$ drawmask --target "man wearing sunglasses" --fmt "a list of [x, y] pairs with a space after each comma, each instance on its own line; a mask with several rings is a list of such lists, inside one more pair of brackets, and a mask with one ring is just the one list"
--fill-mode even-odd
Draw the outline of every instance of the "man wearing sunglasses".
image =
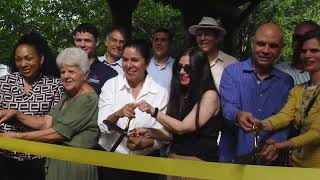
[[216, 20], [210, 17], [203, 17], [201, 21], [196, 25], [190, 26], [188, 30], [190, 34], [195, 35], [197, 44], [198, 47], [208, 55], [209, 62], [211, 71], [214, 81], [216, 87], [219, 92], [219, 87], [222, 73], [225, 67], [229, 65], [237, 62], [236, 58], [233, 57], [225, 53], [218, 48], [218, 42], [224, 38], [222, 37], [226, 34], [226, 30], [222, 27], [219, 24]]
[[298, 48], [298, 44], [304, 34], [309, 31], [319, 28], [318, 24], [312, 21], [304, 21], [297, 24], [294, 29], [294, 32], [292, 36], [292, 50], [293, 52], [291, 61], [286, 61], [282, 63], [276, 65], [275, 67], [288, 74], [292, 76], [294, 80], [294, 85], [300, 84], [309, 80], [309, 75], [307, 72], [303, 71], [303, 66], [299, 56], [300, 54]]
[[[219, 159], [222, 162], [233, 162], [240, 157], [250, 154], [255, 150], [255, 135], [251, 132], [253, 128], [255, 118], [260, 119], [265, 119], [279, 111], [286, 102], [288, 94], [293, 85], [293, 80], [291, 76], [273, 67], [274, 60], [279, 57], [283, 46], [283, 35], [282, 31], [278, 25], [269, 21], [259, 26], [251, 42], [252, 52], [252, 56], [244, 61], [233, 64], [226, 67], [222, 75], [220, 87], [223, 116], [225, 117], [220, 144]], [[272, 134], [264, 132], [260, 132], [259, 142], [256, 142], [261, 148], [267, 139], [272, 139], [276, 141], [286, 140], [288, 133], [288, 129], [283, 130]], [[282, 160], [271, 163], [275, 165], [282, 165]]]

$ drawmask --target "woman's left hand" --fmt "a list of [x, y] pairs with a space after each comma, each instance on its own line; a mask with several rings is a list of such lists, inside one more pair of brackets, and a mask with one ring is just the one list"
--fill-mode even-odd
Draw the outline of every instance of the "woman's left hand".
[[145, 112], [149, 114], [153, 114], [154, 110], [154, 106], [153, 108], [149, 103], [144, 100], [143, 100], [138, 103], [138, 107], [140, 111]]
[[269, 161], [273, 161], [278, 158], [279, 150], [278, 143], [277, 143], [273, 140], [272, 139], [268, 139], [266, 142], [266, 143], [261, 152], [261, 157], [265, 160]]

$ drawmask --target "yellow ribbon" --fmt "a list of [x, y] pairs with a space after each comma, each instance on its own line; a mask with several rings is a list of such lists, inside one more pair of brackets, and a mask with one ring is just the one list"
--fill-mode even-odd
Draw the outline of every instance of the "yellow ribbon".
[[103, 151], [91, 150], [79, 148], [44, 143], [0, 137], [0, 148], [9, 150], [37, 155], [56, 159], [69, 161], [100, 166], [137, 171], [178, 176], [190, 177], [203, 179], [232, 180], [265, 180], [278, 179], [301, 180], [318, 180], [320, 176], [320, 169], [304, 168], [257, 166], [217, 163], [185, 160], [151, 157], [136, 155], [128, 155]]

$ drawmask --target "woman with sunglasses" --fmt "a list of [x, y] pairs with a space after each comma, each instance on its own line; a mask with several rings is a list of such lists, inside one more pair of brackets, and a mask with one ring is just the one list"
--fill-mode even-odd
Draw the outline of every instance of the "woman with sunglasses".
[[[146, 112], [154, 117], [159, 122], [170, 132], [174, 134], [172, 140], [169, 156], [172, 158], [181, 159], [187, 159], [211, 161], [217, 161], [217, 140], [219, 128], [220, 104], [219, 97], [212, 78], [208, 61], [208, 57], [200, 50], [197, 48], [191, 48], [182, 53], [178, 61], [175, 62], [173, 69], [173, 76], [171, 84], [171, 89], [167, 112], [167, 113], [158, 112], [158, 108], [151, 105], [144, 101], [139, 104], [138, 108], [142, 111]], [[131, 131], [132, 135], [141, 136], [150, 136], [154, 138], [164, 139], [168, 136], [162, 131], [151, 129], [141, 128]]]

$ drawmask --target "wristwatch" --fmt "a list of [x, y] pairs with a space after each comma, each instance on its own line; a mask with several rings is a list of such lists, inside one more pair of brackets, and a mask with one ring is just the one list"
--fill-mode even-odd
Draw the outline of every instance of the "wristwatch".
[[158, 113], [159, 109], [156, 107], [153, 114], [150, 115], [154, 118], [156, 118]]

